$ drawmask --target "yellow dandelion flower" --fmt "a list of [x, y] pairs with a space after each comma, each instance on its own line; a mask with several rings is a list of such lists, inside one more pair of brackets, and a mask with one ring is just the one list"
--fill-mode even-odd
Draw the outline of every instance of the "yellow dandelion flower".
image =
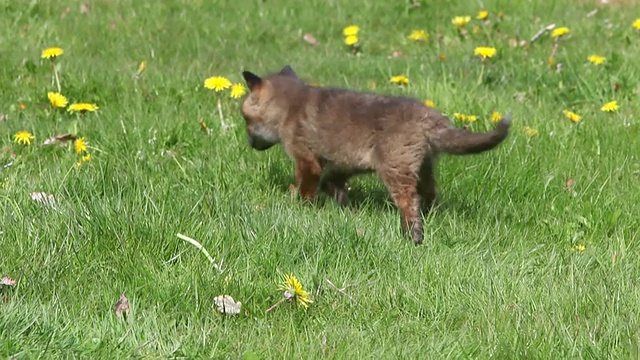
[[431, 100], [425, 100], [424, 103], [424, 105], [431, 108], [435, 108], [435, 103]]
[[576, 113], [573, 112], [568, 110], [563, 110], [563, 112], [564, 116], [572, 122], [575, 123], [579, 122], [581, 120], [581, 116]]
[[595, 65], [599, 65], [604, 63], [606, 59], [605, 57], [597, 55], [591, 55], [586, 59], [590, 62]]
[[89, 112], [93, 112], [99, 109], [99, 108], [96, 104], [86, 103], [75, 103], [71, 105], [67, 108], [68, 113], [69, 112], [82, 112], [80, 113]]
[[355, 45], [359, 40], [357, 35], [349, 35], [345, 37], [344, 41], [346, 45], [351, 46]]
[[470, 16], [456, 16], [451, 20], [452, 24], [458, 28], [462, 28], [464, 27], [470, 22], [471, 18]]
[[78, 162], [76, 163], [76, 167], [80, 167], [85, 163], [90, 161], [91, 159], [91, 154], [87, 153], [86, 155], [82, 156]]
[[491, 121], [492, 123], [496, 123], [500, 121], [503, 117], [502, 113], [495, 111], [491, 113]]
[[28, 145], [30, 145], [32, 140], [35, 138], [34, 135], [27, 131], [18, 131], [14, 136], [14, 142], [21, 144]]
[[424, 41], [428, 40], [428, 34], [426, 31], [422, 30], [413, 30], [408, 37], [410, 39], [414, 41]]
[[637, 19], [633, 21], [635, 22], [632, 23], [632, 28], [633, 26], [636, 30], [640, 31], [640, 18]]
[[439, 56], [439, 58], [441, 61], [445, 61], [446, 59], [447, 58], [445, 53], [441, 53]]
[[570, 31], [568, 27], [561, 27], [554, 29], [551, 33], [551, 37], [554, 38], [562, 37], [563, 36], [570, 33]]
[[489, 14], [489, 12], [485, 10], [480, 10], [482, 11], [479, 11], [476, 17], [476, 19], [482, 20], [486, 20], [488, 18]]
[[495, 48], [491, 47], [476, 47], [474, 51], [474, 55], [478, 55], [484, 59], [493, 57], [496, 53], [497, 51]]
[[534, 137], [539, 135], [539, 133], [538, 129], [525, 126], [524, 129], [525, 135], [529, 137]]
[[75, 151], [77, 154], [81, 154], [87, 151], [88, 150], [86, 141], [84, 137], [79, 137], [81, 138], [77, 138], [74, 142], [74, 147]]
[[56, 92], [48, 92], [47, 95], [51, 105], [55, 108], [63, 108], [67, 106], [68, 102], [67, 98], [61, 94]]
[[608, 102], [601, 107], [601, 111], [606, 112], [616, 112], [619, 108], [617, 101], [613, 100], [613, 101]]
[[206, 123], [201, 119], [198, 120], [200, 127], [201, 131], [205, 133], [208, 133], [209, 131], [209, 129]]
[[139, 66], [138, 64], [138, 72], [137, 70], [136, 75], [140, 76], [147, 68], [147, 63], [146, 61], [141, 61]]
[[454, 113], [453, 116], [457, 119], [462, 121], [465, 122], [471, 123], [477, 121], [477, 116], [473, 115], [468, 115], [460, 113]]
[[390, 77], [390, 81], [392, 83], [402, 85], [408, 85], [409, 83], [409, 78], [404, 75], [398, 75]]
[[244, 85], [240, 83], [235, 84], [231, 86], [230, 96], [233, 98], [237, 98], [241, 97], [246, 94], [246, 89]]
[[64, 53], [63, 49], [59, 47], [51, 47], [43, 50], [41, 54], [41, 58], [46, 59], [54, 59]]
[[298, 279], [292, 274], [288, 275], [284, 275], [284, 283], [279, 286], [280, 290], [284, 291], [284, 295], [285, 299], [290, 302], [296, 300], [298, 304], [306, 308], [313, 302], [310, 298], [308, 293], [304, 289], [302, 285]]
[[232, 86], [232, 84], [227, 78], [219, 76], [214, 76], [206, 79], [204, 83], [205, 88], [213, 90], [217, 92], [219, 92], [228, 88]]
[[586, 246], [581, 244], [576, 244], [578, 245], [573, 246], [568, 250], [572, 251], [576, 251], [581, 252], [585, 250], [586, 248]]
[[348, 36], [357, 35], [358, 34], [360, 30], [359, 26], [355, 25], [351, 25], [346, 27], [343, 29], [343, 34], [346, 38]]

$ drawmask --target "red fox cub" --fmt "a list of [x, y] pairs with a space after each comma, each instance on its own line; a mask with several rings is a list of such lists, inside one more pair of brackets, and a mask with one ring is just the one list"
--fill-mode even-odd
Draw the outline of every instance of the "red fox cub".
[[436, 188], [433, 170], [434, 161], [438, 153], [463, 154], [480, 153], [494, 148], [507, 137], [511, 121], [509, 116], [504, 117], [490, 133], [474, 133], [453, 126], [445, 116], [414, 99], [353, 91], [344, 89], [316, 87], [305, 84], [288, 65], [280, 71], [263, 77], [248, 71], [242, 73], [250, 91], [240, 108], [246, 123], [246, 130], [250, 146], [257, 150], [265, 150], [280, 142], [295, 164], [295, 178], [299, 193], [305, 199], [311, 199], [320, 190], [330, 195], [341, 205], [347, 205], [346, 181], [353, 175], [373, 171], [379, 175], [400, 211], [402, 230], [410, 233], [415, 243], [420, 244], [424, 238], [420, 210], [420, 200], [429, 209], [436, 199]]

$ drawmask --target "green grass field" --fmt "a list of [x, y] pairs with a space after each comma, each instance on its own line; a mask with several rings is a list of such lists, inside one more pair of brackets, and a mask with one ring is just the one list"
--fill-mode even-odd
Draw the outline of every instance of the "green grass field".
[[[631, 25], [640, 15], [640, 4], [629, 1], [599, 7], [595, 1], [429, 1], [347, 2], [331, 0], [219, 1], [194, 0], [148, 1], [40, 1], [2, 1], [0, 52], [0, 184], [0, 275], [16, 280], [15, 285], [0, 285], [0, 357], [15, 359], [46, 358], [368, 358], [631, 359], [640, 357], [640, 121], [640, 33]], [[378, 177], [365, 175], [351, 181], [353, 206], [342, 210], [325, 196], [310, 206], [291, 196], [289, 187], [294, 181], [293, 165], [280, 146], [261, 153], [249, 148], [237, 99], [204, 87], [205, 78], [219, 75], [241, 84], [243, 69], [264, 75], [288, 64], [310, 83], [428, 99], [459, 126], [466, 125], [452, 114], [476, 115], [471, 131], [488, 131], [493, 111], [512, 114], [512, 133], [502, 145], [488, 153], [468, 157], [441, 156], [437, 168], [439, 205], [424, 218], [425, 240], [419, 247], [401, 233], [398, 212]], [[96, 112], [74, 113], [51, 106], [46, 93], [57, 91], [51, 59], [41, 59], [42, 50], [59, 46], [65, 52], [54, 60], [62, 93], [71, 103], [86, 102], [98, 105]], [[314, 300], [307, 308], [284, 302], [267, 314], [266, 310], [283, 299], [282, 275], [293, 273]], [[219, 314], [213, 298], [226, 293], [242, 303], [240, 315]], [[72, 141], [43, 146], [44, 140], [66, 133], [85, 138], [88, 150], [77, 154]], [[360, 26], [358, 54], [344, 43], [343, 27]], [[530, 43], [535, 32], [550, 24], [571, 29], [557, 40], [548, 31]], [[123, 292], [131, 305], [125, 317], [116, 316], [114, 306]], [[482, 62], [473, 52], [477, 46], [496, 47], [496, 55]], [[212, 264], [202, 252], [176, 234], [196, 239], [216, 261]], [[407, 38], [413, 29], [427, 31], [429, 40], [420, 43]], [[471, 15], [471, 21], [460, 31], [451, 23], [454, 16]], [[55, 206], [31, 199], [35, 191], [54, 196]], [[17, 143], [14, 137], [20, 130], [32, 133], [31, 145]], [[390, 77], [407, 75], [409, 86], [391, 84]], [[567, 109], [582, 116], [577, 124], [564, 117]], [[618, 111], [604, 112], [600, 107], [616, 100]], [[605, 56], [603, 65], [589, 63], [589, 55]], [[488, 23], [475, 18], [483, 8], [490, 12]], [[308, 32], [319, 42], [314, 47], [302, 38]], [[136, 74], [143, 60], [147, 70]]]

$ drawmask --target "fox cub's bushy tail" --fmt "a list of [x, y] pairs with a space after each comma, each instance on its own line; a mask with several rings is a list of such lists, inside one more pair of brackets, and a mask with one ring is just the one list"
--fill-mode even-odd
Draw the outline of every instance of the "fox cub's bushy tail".
[[511, 117], [506, 114], [501, 120], [493, 131], [485, 133], [473, 133], [461, 128], [450, 128], [442, 129], [434, 140], [432, 145], [439, 151], [452, 154], [471, 154], [483, 152], [491, 149], [498, 145], [507, 137], [511, 122]]

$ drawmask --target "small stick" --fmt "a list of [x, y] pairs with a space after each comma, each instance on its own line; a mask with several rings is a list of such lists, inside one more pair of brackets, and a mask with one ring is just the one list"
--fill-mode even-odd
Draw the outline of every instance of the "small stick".
[[221, 106], [221, 102], [219, 97], [217, 97], [217, 106], [220, 118], [221, 123], [221, 127], [222, 129], [226, 129], [227, 126], [224, 120], [223, 114]]
[[52, 61], [53, 72], [56, 85], [57, 85], [58, 93], [61, 93], [61, 88], [58, 75], [55, 61]]
[[556, 40], [553, 47], [552, 52], [550, 56], [552, 58], [554, 58], [557, 52], [559, 45], [559, 41], [557, 39], [559, 38], [556, 38]]
[[357, 303], [357, 301], [351, 296], [344, 291], [344, 289], [341, 289], [339, 288], [335, 285], [328, 279], [326, 279], [327, 283], [331, 285], [336, 290], [343, 295], [347, 297], [351, 300]]
[[535, 41], [546, 32], [553, 30], [556, 26], [556, 24], [552, 24], [545, 27], [544, 27], [534, 34], [530, 41], [530, 43], [533, 43]]
[[220, 271], [220, 270], [219, 266], [215, 263], [215, 261], [210, 255], [206, 249], [199, 243], [195, 240], [179, 233], [176, 236], [192, 244], [202, 252], [208, 259], [213, 265], [216, 270]]
[[595, 9], [586, 14], [587, 19], [588, 18], [593, 16], [597, 14], [599, 10], [600, 9], [596, 8]]
[[282, 299], [272, 306], [265, 311], [265, 314], [267, 314], [276, 309], [277, 307], [278, 306], [285, 300], [287, 299]]

